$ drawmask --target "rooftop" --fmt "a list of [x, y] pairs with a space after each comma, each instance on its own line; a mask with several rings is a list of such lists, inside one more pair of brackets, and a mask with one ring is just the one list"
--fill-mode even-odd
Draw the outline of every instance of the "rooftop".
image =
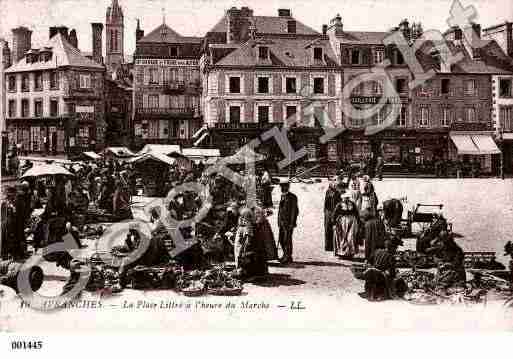
[[26, 56], [21, 59], [6, 70], [6, 73], [21, 72], [30, 71], [55, 69], [64, 66], [79, 67], [83, 68], [103, 70], [104, 66], [89, 59], [76, 48], [71, 45], [60, 33], [58, 33], [50, 39], [44, 47], [52, 48], [52, 55], [49, 61], [39, 61], [31, 63], [27, 61]]

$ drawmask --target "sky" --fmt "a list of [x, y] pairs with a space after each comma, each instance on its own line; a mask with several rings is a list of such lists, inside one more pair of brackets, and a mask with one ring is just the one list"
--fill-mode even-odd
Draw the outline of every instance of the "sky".
[[[125, 55], [131, 55], [135, 49], [135, 38], [136, 18], [140, 19], [142, 28], [147, 34], [162, 23], [164, 13], [166, 23], [183, 36], [202, 36], [217, 23], [227, 9], [233, 6], [247, 6], [253, 9], [255, 15], [276, 16], [278, 8], [289, 8], [296, 19], [321, 32], [322, 24], [328, 23], [337, 13], [342, 16], [345, 31], [386, 31], [399, 24], [402, 19], [406, 18], [411, 22], [422, 22], [424, 30], [435, 29], [444, 31], [448, 28], [447, 21], [452, 0], [283, 0], [260, 0], [256, 1], [222, 0], [118, 0], [124, 11], [125, 31]], [[23, 25], [33, 30], [32, 47], [36, 48], [44, 45], [48, 38], [48, 30], [49, 26], [62, 25], [76, 29], [80, 49], [87, 52], [91, 51], [91, 22], [105, 22], [105, 12], [112, 0], [0, 0], [0, 36], [8, 40], [11, 48], [11, 28]], [[476, 22], [480, 22], [483, 28], [508, 21], [513, 21], [513, 0], [460, 0], [463, 6], [475, 5], [478, 15]], [[105, 47], [105, 31], [102, 39]]]

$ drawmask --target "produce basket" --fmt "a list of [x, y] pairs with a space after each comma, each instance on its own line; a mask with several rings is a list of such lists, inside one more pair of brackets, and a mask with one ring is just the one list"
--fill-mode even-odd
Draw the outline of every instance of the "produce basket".
[[212, 295], [219, 296], [238, 296], [242, 294], [243, 288], [241, 287], [227, 288], [229, 287], [224, 287], [220, 288], [208, 288], [207, 293]]
[[201, 296], [205, 294], [205, 290], [204, 287], [189, 287], [182, 289], [181, 292], [184, 295], [188, 297], [196, 297]]

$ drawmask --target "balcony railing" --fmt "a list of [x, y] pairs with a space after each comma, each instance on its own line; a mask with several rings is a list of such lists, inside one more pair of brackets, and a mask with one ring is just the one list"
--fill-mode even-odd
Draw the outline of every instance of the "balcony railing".
[[199, 112], [192, 107], [166, 107], [168, 108], [160, 107], [148, 107], [146, 108], [141, 108], [137, 109], [137, 114], [158, 115], [192, 115], [196, 112]]
[[471, 90], [461, 87], [454, 88], [450, 88], [448, 92], [442, 93], [441, 89], [437, 88], [433, 89], [424, 89], [426, 90], [420, 89], [416, 90], [417, 97], [475, 97], [479, 95], [479, 92], [477, 88]]
[[281, 122], [259, 123], [252, 122], [250, 123], [237, 123], [217, 122], [219, 123], [215, 123], [214, 128], [219, 129], [268, 129], [276, 126], [280, 127], [284, 124]]

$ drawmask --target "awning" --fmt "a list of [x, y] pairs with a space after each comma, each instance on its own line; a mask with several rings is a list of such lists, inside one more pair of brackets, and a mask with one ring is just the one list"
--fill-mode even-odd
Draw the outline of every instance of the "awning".
[[513, 133], [503, 133], [502, 136], [503, 140], [508, 140], [508, 141], [512, 140], [513, 142]]
[[203, 125], [205, 126], [203, 126], [193, 134], [192, 138], [195, 139], [204, 131], [208, 129], [207, 126]]
[[493, 139], [490, 135], [474, 135], [472, 136], [471, 136], [474, 142], [477, 146], [479, 148], [480, 154], [484, 155], [491, 154], [500, 154], [501, 152], [497, 146]]
[[174, 165], [177, 161], [176, 159], [159, 153], [148, 153], [131, 159], [129, 162], [134, 163], [138, 163], [143, 162], [148, 160], [152, 160], [156, 161], [161, 162], [168, 165]]
[[195, 146], [195, 147], [199, 145], [209, 134], [208, 132], [205, 132], [198, 140], [194, 142], [193, 146]]
[[84, 154], [84, 155], [95, 160], [98, 160], [102, 158], [101, 156], [94, 152], [88, 151], [82, 153]]
[[451, 134], [450, 137], [453, 142], [457, 148], [459, 155], [482, 155], [499, 154], [500, 152], [493, 139], [491, 135], [481, 134]]

